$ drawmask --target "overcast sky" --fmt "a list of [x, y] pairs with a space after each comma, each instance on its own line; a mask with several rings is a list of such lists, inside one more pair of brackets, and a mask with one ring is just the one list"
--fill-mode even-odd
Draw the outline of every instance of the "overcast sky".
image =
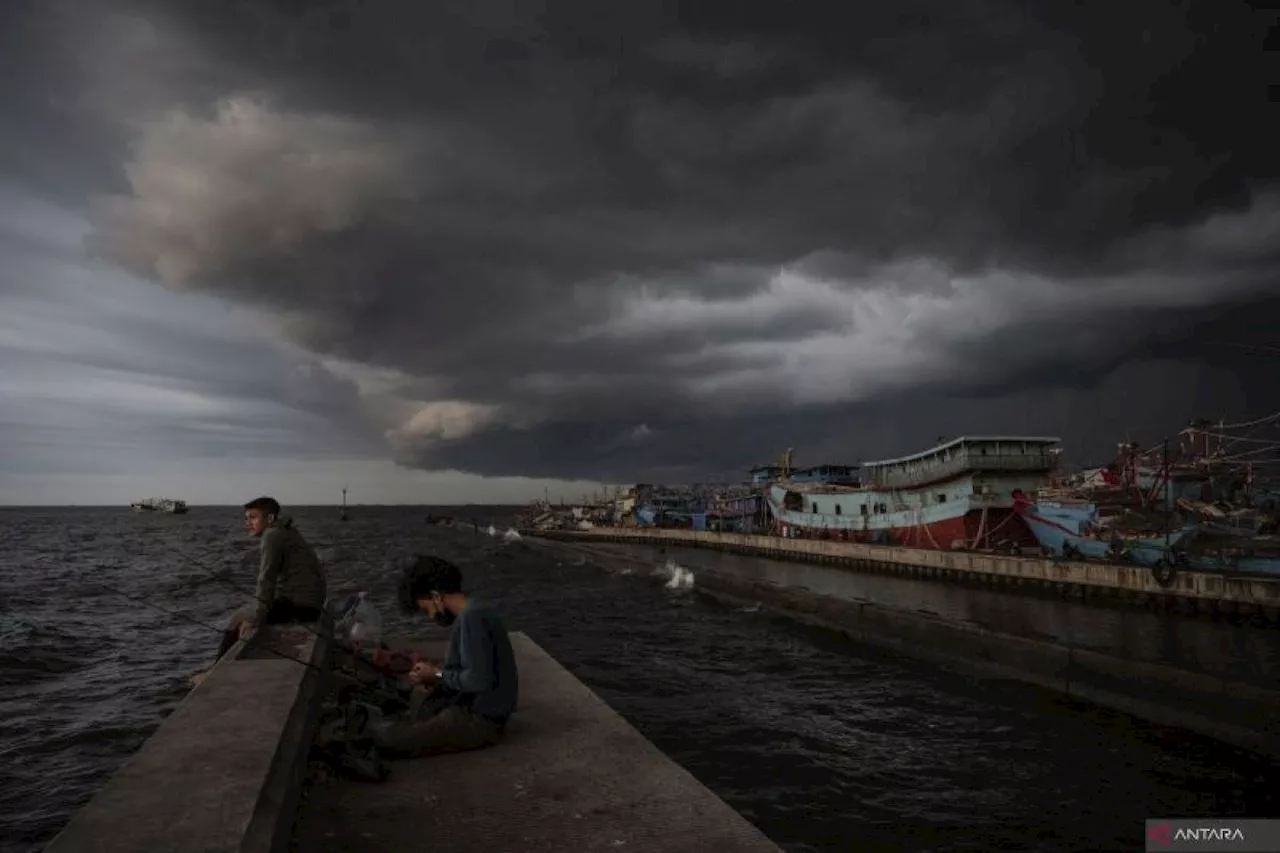
[[267, 491], [290, 503], [337, 501], [344, 483], [358, 502], [504, 501], [582, 492], [594, 483], [727, 477], [794, 446], [799, 462], [853, 462], [919, 450], [941, 436], [990, 432], [1062, 436], [1073, 460], [1103, 461], [1120, 439], [1158, 440], [1194, 416], [1230, 418], [1280, 409], [1276, 356], [1254, 348], [1280, 340], [1280, 131], [1275, 68], [1263, 46], [1275, 19], [1232, 2], [1085, 4], [1051, 2], [739, 3], [574, 2], [148, 2], [8, 0], [0, 19], [0, 503], [120, 503], [152, 494], [234, 503]]

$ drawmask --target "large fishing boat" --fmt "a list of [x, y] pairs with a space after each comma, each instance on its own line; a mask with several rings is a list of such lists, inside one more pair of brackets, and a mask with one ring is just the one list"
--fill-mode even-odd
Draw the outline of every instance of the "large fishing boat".
[[1022, 547], [1036, 547], [1038, 542], [1015, 509], [1015, 493], [1036, 493], [1058, 464], [1058, 437], [991, 436], [956, 438], [919, 453], [895, 459], [863, 463], [859, 485], [801, 482], [788, 477], [767, 487], [767, 501], [779, 533], [785, 536], [816, 536], [930, 549], [987, 548], [1012, 551]]

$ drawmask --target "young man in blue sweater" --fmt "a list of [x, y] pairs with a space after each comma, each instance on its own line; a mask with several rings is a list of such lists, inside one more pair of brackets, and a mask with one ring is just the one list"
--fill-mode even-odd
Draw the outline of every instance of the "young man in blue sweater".
[[409, 680], [432, 691], [433, 704], [444, 706], [428, 718], [380, 726], [372, 733], [375, 744], [387, 757], [414, 757], [482, 748], [498, 743], [516, 706], [518, 694], [518, 675], [513, 652], [503, 621], [491, 608], [464, 595], [459, 567], [441, 558], [419, 555], [406, 570], [400, 585], [400, 605], [408, 613], [424, 613], [441, 626], [453, 628], [444, 664], [419, 660], [410, 673]]

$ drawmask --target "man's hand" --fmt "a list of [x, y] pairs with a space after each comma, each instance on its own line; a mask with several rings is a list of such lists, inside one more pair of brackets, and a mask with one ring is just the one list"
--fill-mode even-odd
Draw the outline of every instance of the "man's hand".
[[252, 639], [258, 629], [258, 623], [256, 619], [252, 618], [242, 621], [239, 630], [239, 639], [247, 641]]
[[380, 648], [371, 655], [370, 660], [371, 665], [385, 673], [396, 675], [407, 674], [420, 658], [416, 653], [412, 654], [402, 651], [395, 651], [385, 648]]
[[409, 680], [416, 684], [425, 687], [432, 687], [437, 681], [436, 673], [437, 669], [434, 663], [429, 661], [424, 660], [414, 664], [409, 674]]
[[375, 661], [382, 660], [389, 660], [393, 658], [404, 658], [414, 663], [425, 660], [424, 656], [420, 652], [402, 649], [398, 650], [392, 649], [385, 646], [381, 646], [371, 654], [371, 659]]

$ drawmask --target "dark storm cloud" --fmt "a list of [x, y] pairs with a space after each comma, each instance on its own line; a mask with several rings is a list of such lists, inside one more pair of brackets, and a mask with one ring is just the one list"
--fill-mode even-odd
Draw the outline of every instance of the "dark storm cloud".
[[[111, 258], [174, 289], [213, 291], [277, 312], [292, 340], [320, 354], [406, 373], [405, 385], [381, 401], [395, 454], [407, 464], [502, 474], [633, 476], [677, 466], [708, 470], [804, 439], [819, 448], [836, 435], [857, 446], [868, 417], [915, 423], [924, 389], [952, 413], [935, 421], [1014, 421], [1025, 388], [1089, 386], [1155, 345], [1200, 358], [1184, 344], [1216, 304], [1247, 304], [1276, 291], [1276, 121], [1261, 44], [1275, 19], [1233, 4], [1133, 3], [1087, 13], [1078, 4], [913, 3], [864, 8], [697, 4], [665, 17], [660, 4], [367, 3], [132, 4], [119, 15], [150, 51], [127, 71], [86, 62], [91, 103], [123, 105], [127, 191], [103, 201], [94, 245]], [[1136, 420], [1165, 416], [1169, 407], [1142, 405]], [[995, 394], [980, 410], [954, 400]], [[901, 428], [896, 441], [931, 440]]]
[[[353, 383], [332, 373], [312, 355], [281, 350], [254, 319], [211, 298], [181, 298], [101, 264], [89, 263], [77, 250], [89, 225], [77, 215], [0, 183], [0, 450], [0, 502], [120, 500], [140, 484], [161, 477], [206, 499], [211, 492], [226, 496], [230, 479], [223, 460], [244, 466], [255, 460], [325, 460], [377, 453], [383, 441], [358, 414], [364, 404]], [[189, 467], [186, 472], [156, 472], [176, 460]]]
[[[172, 452], [186, 457], [319, 458], [339, 452], [349, 455], [376, 450], [377, 440], [356, 415], [361, 405], [353, 385], [305, 358], [286, 359], [261, 336], [228, 334], [225, 324], [170, 306], [151, 306], [123, 315], [102, 304], [71, 298], [46, 271], [42, 294], [24, 295], [10, 291], [0, 302], [4, 316], [0, 323], [0, 393], [5, 401], [0, 420], [0, 474], [29, 472], [140, 468]], [[124, 282], [97, 281], [108, 297], [127, 302], [138, 295]]]
[[[817, 219], [842, 235], [830, 245], [846, 246], [849, 215], [860, 209], [889, 215], [893, 197], [909, 212], [870, 241], [920, 248], [920, 231], [959, 231], [958, 255], [974, 251], [953, 207], [983, 211], [1023, 241], [1068, 245], [1090, 254], [1152, 220], [1186, 224], [1217, 201], [1246, 205], [1253, 181], [1274, 176], [1274, 122], [1264, 104], [1275, 73], [1261, 50], [1274, 14], [1252, 12], [1246, 4], [1129, 3], [1123, 9], [1089, 10], [1076, 3], [910, 3], [853, 11], [845, 4], [811, 4], [802, 11], [775, 4], [689, 4], [665, 19], [658, 4], [426, 4], [371, 2], [185, 4], [200, 12], [182, 19], [226, 65], [255, 67], [267, 84], [301, 107], [412, 120], [464, 121], [482, 138], [506, 129], [527, 163], [555, 163], [558, 188], [619, 207], [610, 190], [630, 190], [672, 209], [671, 177], [693, 208], [721, 202], [740, 213], [741, 179], [753, 177], [752, 201], [774, 188], [796, 199], [821, 186], [803, 206], [806, 222], [793, 224], [809, 246]], [[914, 164], [915, 155], [954, 149], [961, 155]], [[914, 187], [899, 180], [914, 175], [948, 179]], [[870, 165], [895, 167], [869, 185]], [[861, 190], [866, 203], [840, 197], [841, 190]], [[175, 7], [165, 2], [152, 7], [158, 16]]]

